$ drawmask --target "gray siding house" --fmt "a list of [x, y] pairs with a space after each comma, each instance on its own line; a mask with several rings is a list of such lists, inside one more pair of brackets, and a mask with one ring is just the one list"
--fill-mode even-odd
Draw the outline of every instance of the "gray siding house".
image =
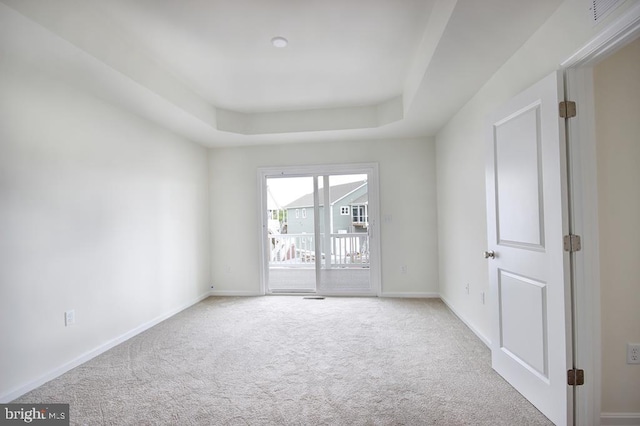
[[[368, 222], [368, 205], [367, 180], [330, 186], [331, 233], [350, 233], [367, 232]], [[305, 233], [312, 234], [314, 230], [313, 192], [305, 195], [285, 206], [287, 213], [287, 234], [301, 234]], [[324, 214], [324, 188], [320, 188], [319, 193], [320, 204], [318, 209], [322, 218]], [[320, 232], [324, 233], [324, 222], [320, 221]]]

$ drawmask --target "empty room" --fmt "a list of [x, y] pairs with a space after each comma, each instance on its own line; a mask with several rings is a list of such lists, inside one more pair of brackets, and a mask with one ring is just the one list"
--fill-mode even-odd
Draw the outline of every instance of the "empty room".
[[0, 424], [294, 425], [640, 425], [640, 235], [635, 222], [640, 215], [640, 2], [633, 0], [0, 0]]

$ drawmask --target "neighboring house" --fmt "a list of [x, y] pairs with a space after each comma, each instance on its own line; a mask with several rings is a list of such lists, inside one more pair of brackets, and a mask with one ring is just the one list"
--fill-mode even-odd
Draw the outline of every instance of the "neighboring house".
[[[333, 233], [350, 233], [367, 232], [368, 222], [368, 205], [367, 180], [337, 185], [330, 187], [331, 229]], [[287, 221], [287, 233], [291, 234], [314, 233], [314, 220], [313, 193], [305, 195], [285, 206]], [[319, 191], [319, 213], [322, 218], [324, 214], [324, 191], [322, 187]], [[320, 221], [320, 232], [324, 232], [324, 222]]]

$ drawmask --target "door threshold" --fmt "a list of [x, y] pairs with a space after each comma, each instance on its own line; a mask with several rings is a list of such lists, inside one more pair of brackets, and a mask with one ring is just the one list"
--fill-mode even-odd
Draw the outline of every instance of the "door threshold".
[[315, 295], [318, 293], [311, 291], [304, 292], [296, 291], [276, 291], [274, 292], [270, 292], [265, 294], [265, 295], [270, 296], [304, 296]]

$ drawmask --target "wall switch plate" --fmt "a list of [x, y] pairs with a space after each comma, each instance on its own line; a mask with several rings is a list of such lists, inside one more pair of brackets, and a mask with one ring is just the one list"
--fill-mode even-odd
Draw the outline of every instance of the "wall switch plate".
[[470, 293], [470, 285], [468, 282], [465, 287], [466, 293], [468, 296]]
[[480, 294], [481, 298], [481, 303], [484, 305], [486, 301], [485, 296], [485, 292], [481, 292]]
[[70, 310], [65, 312], [65, 326], [67, 327], [75, 323], [75, 312], [74, 310]]
[[640, 344], [627, 343], [627, 364], [640, 364]]
[[401, 268], [401, 274], [405, 275], [406, 273], [407, 275], [407, 267], [406, 265], [402, 265]]

